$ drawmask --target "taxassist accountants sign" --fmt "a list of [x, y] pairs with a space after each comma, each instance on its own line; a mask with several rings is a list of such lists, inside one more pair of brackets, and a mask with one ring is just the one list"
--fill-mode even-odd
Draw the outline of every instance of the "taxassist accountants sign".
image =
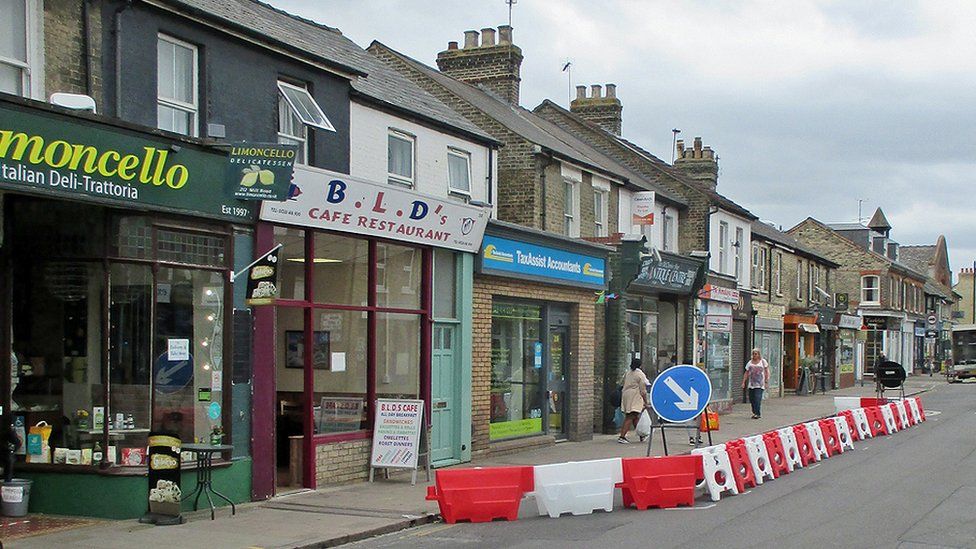
[[479, 250], [490, 213], [487, 208], [471, 206], [458, 202], [430, 197], [402, 189], [320, 169], [296, 167], [293, 182], [284, 202], [262, 202], [260, 220], [367, 235], [475, 253]]
[[487, 234], [484, 239], [480, 259], [480, 271], [485, 274], [512, 276], [519, 278], [604, 289], [606, 282], [605, 259], [553, 248], [499, 237]]
[[253, 218], [253, 206], [222, 192], [226, 169], [226, 154], [182, 141], [169, 140], [156, 135], [123, 128], [61, 113], [53, 109], [35, 108], [17, 101], [0, 99], [0, 189], [4, 189], [114, 205], [132, 208], [166, 210], [212, 217], [249, 220]]

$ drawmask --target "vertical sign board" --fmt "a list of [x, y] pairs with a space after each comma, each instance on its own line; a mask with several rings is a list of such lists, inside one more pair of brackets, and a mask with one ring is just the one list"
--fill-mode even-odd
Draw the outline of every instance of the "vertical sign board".
[[247, 305], [264, 305], [273, 303], [279, 294], [278, 273], [279, 252], [281, 248], [277, 247], [256, 262], [249, 271], [247, 279], [245, 300]]
[[293, 144], [265, 143], [242, 143], [233, 143], [230, 150], [228, 180], [235, 198], [249, 200], [259, 200], [282, 201], [286, 200], [291, 183], [298, 146]]
[[373, 433], [371, 468], [395, 468], [416, 469], [418, 462], [423, 409], [423, 400], [387, 399], [377, 399], [377, 403]]
[[633, 193], [632, 200], [632, 223], [635, 225], [654, 225], [655, 191], [640, 191]]

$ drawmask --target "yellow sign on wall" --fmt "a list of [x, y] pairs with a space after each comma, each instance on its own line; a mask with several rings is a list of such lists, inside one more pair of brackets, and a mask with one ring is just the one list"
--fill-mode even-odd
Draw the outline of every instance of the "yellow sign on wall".
[[542, 433], [542, 418], [531, 418], [529, 419], [490, 423], [489, 434], [491, 440], [536, 434]]

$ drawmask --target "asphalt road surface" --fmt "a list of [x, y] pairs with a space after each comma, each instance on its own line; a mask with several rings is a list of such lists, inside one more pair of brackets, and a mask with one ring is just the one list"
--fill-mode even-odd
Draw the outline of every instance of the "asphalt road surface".
[[897, 547], [901, 548], [976, 547], [976, 383], [944, 385], [922, 395], [929, 421], [890, 436], [855, 443], [855, 449], [752, 489], [741, 495], [724, 497], [717, 504], [700, 495], [694, 508], [639, 511], [618, 506], [612, 513], [599, 512], [586, 516], [563, 516], [558, 519], [533, 516], [534, 502], [524, 501], [519, 521], [476, 524], [433, 524], [359, 542], [349, 547], [415, 548], [426, 547], [612, 548], [625, 547], [735, 548], [740, 547]]

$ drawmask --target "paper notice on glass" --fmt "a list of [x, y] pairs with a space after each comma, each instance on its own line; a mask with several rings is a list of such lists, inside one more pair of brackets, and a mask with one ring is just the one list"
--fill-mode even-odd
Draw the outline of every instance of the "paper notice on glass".
[[220, 391], [222, 387], [222, 370], [212, 370], [211, 373], [212, 380], [211, 381], [211, 386], [213, 391]]
[[189, 339], [167, 339], [167, 349], [168, 353], [167, 358], [170, 361], [178, 361], [189, 360]]
[[331, 352], [331, 372], [342, 372], [346, 371], [346, 353], [342, 352]]

